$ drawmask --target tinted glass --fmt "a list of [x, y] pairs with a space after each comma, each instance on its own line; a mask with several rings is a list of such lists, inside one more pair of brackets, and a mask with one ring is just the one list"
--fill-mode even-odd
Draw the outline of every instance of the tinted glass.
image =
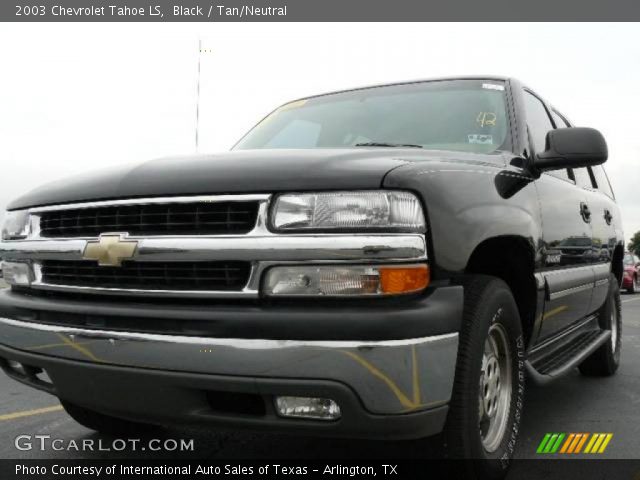
[[597, 188], [602, 192], [612, 198], [615, 197], [609, 183], [608, 179], [605, 173], [604, 168], [600, 165], [594, 167], [592, 167], [592, 171], [595, 178], [597, 184]]
[[266, 148], [303, 148], [308, 144], [317, 142], [321, 131], [321, 126], [317, 123], [305, 120], [295, 119], [284, 127], [267, 142]]
[[528, 92], [525, 92], [525, 106], [529, 130], [536, 153], [542, 153], [545, 149], [546, 133], [554, 128], [546, 110], [542, 102], [536, 97]]
[[634, 259], [632, 255], [628, 254], [627, 253], [624, 257], [624, 264], [627, 265], [634, 265]]
[[505, 104], [504, 84], [496, 81], [467, 80], [418, 83], [371, 88], [326, 95], [292, 102], [276, 110], [250, 131], [237, 145], [235, 149], [314, 148], [341, 148], [362, 147], [369, 143], [417, 145], [424, 148], [488, 153], [502, 149], [508, 138], [508, 128]]

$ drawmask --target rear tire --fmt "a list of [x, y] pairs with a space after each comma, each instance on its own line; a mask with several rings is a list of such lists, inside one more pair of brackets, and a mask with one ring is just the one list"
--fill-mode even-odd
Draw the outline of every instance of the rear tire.
[[103, 414], [60, 399], [62, 405], [65, 410], [76, 422], [89, 429], [112, 436], [120, 436], [137, 435], [155, 430], [158, 426], [142, 423], [134, 422]]
[[610, 330], [612, 334], [610, 340], [604, 344], [583, 362], [579, 367], [580, 372], [584, 375], [589, 376], [611, 376], [615, 374], [620, 363], [622, 326], [621, 305], [618, 280], [614, 275], [611, 275], [609, 281], [609, 293], [607, 299], [598, 312], [598, 319], [600, 326], [603, 330]]
[[521, 323], [518, 309], [510, 289], [502, 280], [493, 277], [477, 275], [469, 278], [464, 285], [464, 310], [463, 323], [460, 335], [454, 387], [444, 434], [445, 442], [445, 455], [452, 459], [471, 459], [457, 464], [464, 478], [477, 478], [500, 479], [504, 478], [515, 450], [520, 424], [524, 399], [525, 380], [524, 361], [525, 354]]

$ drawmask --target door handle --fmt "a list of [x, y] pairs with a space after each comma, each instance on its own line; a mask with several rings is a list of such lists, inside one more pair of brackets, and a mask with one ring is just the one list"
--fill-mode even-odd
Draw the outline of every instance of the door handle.
[[580, 206], [580, 212], [583, 219], [586, 223], [590, 223], [591, 217], [591, 213], [589, 208], [587, 204], [581, 201]]
[[610, 225], [612, 225], [611, 224], [613, 217], [611, 213], [608, 209], [605, 209], [604, 214], [604, 218], [607, 224]]

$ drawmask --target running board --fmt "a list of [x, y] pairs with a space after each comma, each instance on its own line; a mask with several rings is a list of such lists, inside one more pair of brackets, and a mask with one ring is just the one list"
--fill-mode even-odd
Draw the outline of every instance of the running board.
[[529, 359], [525, 361], [525, 367], [528, 375], [535, 384], [542, 385], [546, 384], [568, 373], [581, 364], [587, 358], [601, 346], [609, 340], [611, 336], [611, 330], [590, 330], [582, 332], [577, 335], [567, 344], [563, 345], [563, 348], [551, 350], [547, 355], [543, 353], [533, 360]]

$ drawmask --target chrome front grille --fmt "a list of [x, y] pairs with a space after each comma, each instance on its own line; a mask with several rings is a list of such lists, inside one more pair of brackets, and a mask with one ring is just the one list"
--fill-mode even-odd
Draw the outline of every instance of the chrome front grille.
[[126, 232], [131, 235], [147, 236], [166, 235], [201, 235], [244, 234], [252, 230], [257, 222], [258, 201], [220, 202], [207, 202], [201, 201], [190, 203], [161, 203], [103, 206], [46, 211], [40, 215], [40, 236], [54, 238], [65, 237], [94, 237], [106, 232]]
[[79, 287], [163, 291], [167, 290], [180, 291], [239, 291], [245, 287], [249, 279], [251, 264], [247, 262], [219, 261], [215, 262], [146, 262], [124, 261], [120, 267], [103, 267], [92, 261], [72, 261], [44, 260], [41, 265], [42, 281], [47, 284], [63, 286], [68, 285]]

